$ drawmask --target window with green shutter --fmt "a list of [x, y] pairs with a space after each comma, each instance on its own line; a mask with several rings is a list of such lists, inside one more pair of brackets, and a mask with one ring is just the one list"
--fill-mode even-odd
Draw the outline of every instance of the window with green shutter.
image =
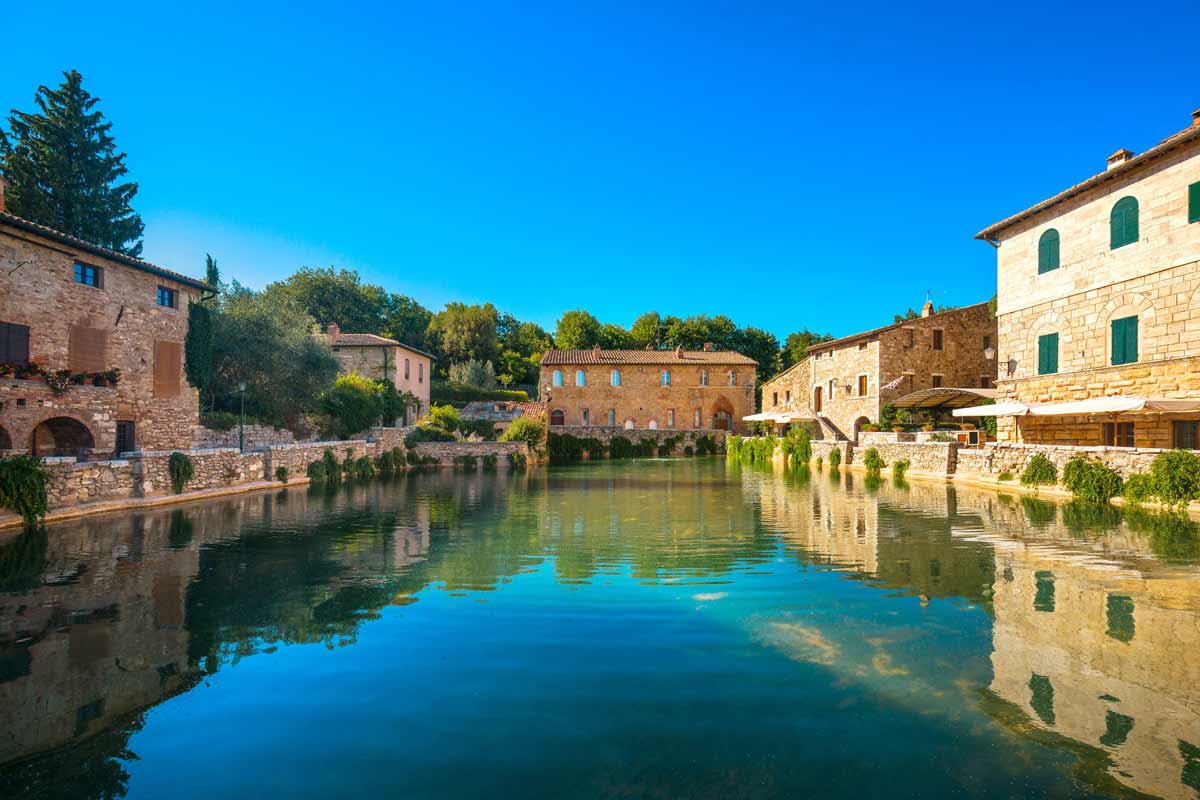
[[1038, 340], [1038, 375], [1057, 374], [1058, 368], [1059, 335], [1057, 332], [1040, 336]]
[[1118, 201], [1113, 208], [1110, 215], [1110, 249], [1115, 249], [1136, 242], [1139, 236], [1138, 227], [1138, 200], [1131, 196], [1126, 196]]
[[1135, 363], [1138, 359], [1138, 316], [1133, 316], [1114, 320], [1111, 324], [1111, 365], [1117, 365]]
[[1060, 240], [1059, 233], [1054, 229], [1049, 229], [1042, 234], [1039, 240], [1038, 251], [1038, 273], [1041, 274], [1058, 269], [1060, 264], [1059, 252], [1060, 246]]
[[1188, 223], [1200, 222], [1200, 182], [1192, 183], [1188, 188]]

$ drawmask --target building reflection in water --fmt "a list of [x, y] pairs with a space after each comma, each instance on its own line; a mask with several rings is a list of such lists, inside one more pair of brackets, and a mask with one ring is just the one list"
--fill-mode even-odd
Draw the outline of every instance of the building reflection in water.
[[[1053, 504], [927, 483], [865, 482], [860, 475], [681, 466], [655, 472], [552, 471], [523, 475], [422, 475], [312, 492], [297, 488], [122, 517], [91, 518], [0, 542], [0, 732], [0, 795], [13, 796], [37, 784], [44, 796], [121, 796], [129, 741], [148, 708], [199, 685], [207, 673], [286, 643], [353, 644], [361, 625], [390, 607], [412, 604], [426, 587], [453, 593], [493, 590], [551, 560], [559, 585], [605, 582], [624, 570], [638, 582], [728, 582], [737, 571], [771, 570], [780, 556], [864, 582], [885, 597], [914, 596], [926, 608], [948, 601], [979, 609], [991, 617], [991, 676], [939, 701], [960, 715], [964, 701], [986, 723], [1076, 754], [1078, 778], [1102, 792], [1128, 789], [1169, 798], [1195, 797], [1200, 786], [1200, 540], [1194, 523], [1148, 515]], [[912, 696], [931, 685], [931, 676], [896, 663], [880, 674]], [[943, 668], [933, 653], [912, 656], [929, 673]], [[627, 535], [631, 522], [651, 519], [653, 534]], [[778, 609], [750, 608], [756, 617], [768, 618]]]

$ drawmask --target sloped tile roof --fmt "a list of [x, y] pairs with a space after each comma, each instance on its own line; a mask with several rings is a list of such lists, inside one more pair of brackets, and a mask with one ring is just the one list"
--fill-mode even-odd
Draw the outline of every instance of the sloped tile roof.
[[496, 422], [510, 422], [522, 416], [534, 416], [545, 413], [546, 407], [545, 403], [531, 402], [491, 401], [473, 401], [466, 404], [460, 413], [464, 419], [473, 420], [484, 420]]
[[544, 365], [668, 365], [757, 365], [753, 359], [734, 351], [707, 351], [693, 350], [680, 352], [676, 350], [611, 350], [582, 349], [578, 350], [549, 350], [543, 356], [540, 363]]
[[1063, 201], [1101, 184], [1120, 177], [1171, 153], [1181, 147], [1193, 142], [1200, 142], [1200, 125], [1193, 125], [1166, 138], [1156, 145], [1120, 165], [1100, 173], [1018, 213], [1002, 220], [988, 227], [976, 234], [975, 238], [982, 240], [993, 240], [999, 232], [1022, 220], [1026, 219]]
[[113, 250], [93, 244], [43, 225], [0, 211], [0, 226], [7, 225], [20, 230], [37, 235], [122, 264], [205, 291], [216, 291], [216, 288], [204, 282]]
[[372, 334], [360, 333], [338, 333], [331, 342], [331, 346], [397, 346], [435, 360], [437, 359], [431, 354], [396, 340]]

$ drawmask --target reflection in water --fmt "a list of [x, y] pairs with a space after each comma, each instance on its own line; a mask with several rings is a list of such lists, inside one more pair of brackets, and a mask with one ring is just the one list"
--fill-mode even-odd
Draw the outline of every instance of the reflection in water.
[[1200, 782], [1200, 534], [1187, 518], [1000, 496], [920, 482], [870, 480], [834, 470], [762, 471], [703, 459], [594, 465], [521, 474], [421, 474], [316, 492], [297, 488], [121, 517], [95, 517], [0, 542], [0, 766], [0, 797], [226, 796], [266, 782], [287, 796], [358, 796], [367, 791], [409, 796], [656, 796], [915, 795], [1119, 795], [1132, 791], [1170, 798], [1196, 797]]

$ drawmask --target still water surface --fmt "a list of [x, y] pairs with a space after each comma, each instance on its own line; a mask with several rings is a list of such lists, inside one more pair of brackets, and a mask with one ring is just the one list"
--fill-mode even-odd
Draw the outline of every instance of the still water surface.
[[872, 483], [855, 474], [769, 472], [701, 459], [608, 463], [512, 475], [427, 473], [313, 492], [303, 488], [59, 525], [0, 543], [0, 798], [410, 797], [415, 798], [1103, 797], [1200, 796], [1200, 532], [1188, 520], [1011, 497], [929, 483]]

